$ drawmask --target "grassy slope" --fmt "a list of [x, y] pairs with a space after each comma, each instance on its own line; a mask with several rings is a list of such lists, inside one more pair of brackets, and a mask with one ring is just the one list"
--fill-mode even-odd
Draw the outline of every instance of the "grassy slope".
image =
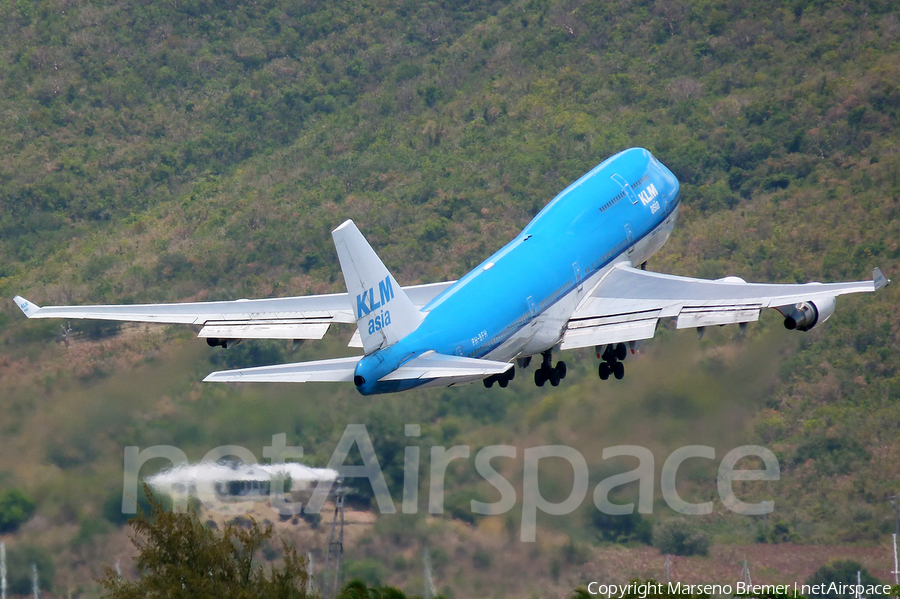
[[[5, 28], [2, 111], [0, 294], [23, 293], [39, 303], [234, 297], [340, 290], [342, 284], [327, 233], [344, 218], [355, 218], [400, 281], [419, 282], [459, 276], [513, 234], [559, 189], [613, 151], [636, 144], [651, 148], [684, 182], [685, 208], [679, 230], [652, 266], [667, 272], [785, 281], [866, 277], [873, 264], [897, 273], [898, 141], [896, 137], [898, 18], [889, 2], [861, 8], [821, 3], [740, 7], [740, 3], [592, 5], [521, 2], [455, 11], [427, 3], [386, 8], [356, 3], [314, 8], [117, 4], [103, 10], [87, 4], [0, 4]], [[195, 458], [220, 443], [242, 443], [258, 452], [273, 432], [292, 432], [322, 461], [351, 413], [379, 434], [383, 462], [404, 444], [402, 422], [427, 422], [425, 443], [570, 442], [599, 469], [598, 449], [617, 440], [654, 445], [658, 461], [685, 441], [726, 449], [751, 440], [778, 449], [784, 469], [780, 513], [806, 541], [874, 539], [890, 521], [884, 496], [895, 493], [898, 413], [896, 300], [891, 289], [872, 298], [842, 299], [835, 319], [806, 335], [787, 335], [771, 317], [744, 343], [719, 334], [690, 350], [678, 335], [655, 342], [623, 387], [597, 386], [587, 356], [575, 359], [575, 374], [560, 390], [538, 392], [522, 381], [504, 397], [478, 388], [361, 401], [351, 390], [324, 388], [208, 389], [195, 382], [210, 366], [205, 348], [183, 347], [184, 336], [165, 330], [63, 349], [46, 349], [57, 323], [23, 323], [10, 303], [0, 315], [6, 457], [4, 468], [41, 498], [40, 511], [60, 526], [97, 516], [106, 494], [113, 492], [122, 444], [178, 443]], [[756, 526], [717, 516], [706, 524], [723, 540], [752, 539]], [[476, 480], [471, 468], [457, 472], [456, 488], [469, 488]], [[547, 522], [577, 538], [579, 520]], [[300, 359], [322, 356], [321, 348], [303, 348]], [[157, 358], [133, 374], [132, 364], [154, 354]], [[52, 442], [33, 442], [43, 430], [54, 430]], [[269, 358], [284, 358], [282, 346], [269, 346]], [[180, 369], [159, 380], [173, 358]], [[332, 342], [324, 353], [344, 351]]]

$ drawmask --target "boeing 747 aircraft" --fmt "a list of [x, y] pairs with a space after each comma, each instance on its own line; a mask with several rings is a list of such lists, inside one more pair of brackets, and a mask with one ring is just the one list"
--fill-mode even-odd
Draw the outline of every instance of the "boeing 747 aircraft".
[[331, 323], [356, 323], [357, 329], [349, 345], [363, 348], [362, 356], [214, 372], [204, 380], [223, 382], [353, 382], [361, 394], [368, 395], [432, 386], [447, 386], [483, 380], [485, 385], [506, 387], [518, 368], [527, 368], [533, 356], [540, 356], [540, 365], [534, 370], [535, 385], [557, 385], [566, 375], [565, 362], [552, 363], [552, 351], [596, 347], [599, 378], [624, 378], [624, 359], [636, 341], [652, 338], [661, 318], [675, 318], [678, 329], [740, 324], [757, 321], [763, 308], [774, 308], [783, 315], [786, 328], [807, 331], [832, 315], [837, 295], [879, 290], [890, 282], [876, 267], [872, 281], [820, 284], [754, 284], [733, 276], [713, 281], [646, 272], [646, 261], [662, 247], [675, 227], [681, 190], [677, 178], [646, 149], [632, 148], [607, 159], [561, 192], [512, 241], [458, 281], [401, 288], [350, 219], [332, 232], [348, 293], [287, 298], [148, 305], [39, 307], [19, 296], [14, 300], [28, 318], [77, 318], [201, 325], [200, 335], [211, 346], [229, 347], [244, 339], [322, 339]]

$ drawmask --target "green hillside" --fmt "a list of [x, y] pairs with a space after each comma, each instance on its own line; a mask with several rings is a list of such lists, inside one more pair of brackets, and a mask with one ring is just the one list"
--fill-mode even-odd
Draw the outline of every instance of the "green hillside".
[[[483, 3], [395, 2], [113, 2], [0, 0], [0, 298], [21, 294], [39, 304], [197, 300], [343, 291], [343, 283], [329, 231], [352, 217], [401, 284], [458, 278], [513, 236], [555, 193], [609, 155], [630, 146], [646, 146], [679, 177], [684, 191], [680, 224], [649, 268], [684, 275], [784, 282], [868, 279], [874, 266], [900, 277], [900, 132], [900, 10], [895, 3], [678, 1], [608, 3], [529, 1]], [[774, 542], [878, 544], [893, 528], [890, 496], [898, 493], [900, 393], [897, 292], [891, 288], [872, 296], [841, 298], [833, 319], [805, 334], [784, 332], [777, 314], [768, 314], [742, 338], [732, 327], [709, 332], [703, 340], [665, 327], [629, 367], [625, 381], [600, 384], [591, 352], [568, 355], [571, 374], [558, 389], [537, 389], [522, 375], [505, 391], [478, 386], [365, 399], [346, 386], [211, 386], [197, 382], [214, 368], [345, 355], [349, 328], [289, 355], [284, 343], [246, 343], [228, 351], [209, 349], [186, 328], [102, 326], [75, 321], [71, 347], [60, 344], [60, 322], [26, 321], [10, 301], [0, 311], [0, 490], [21, 489], [34, 499], [36, 516], [6, 542], [33, 545], [56, 562], [56, 589], [97, 593], [89, 581], [119, 556], [119, 525], [105, 507], [121, 490], [122, 447], [174, 444], [195, 460], [220, 444], [242, 444], [259, 455], [273, 434], [284, 432], [317, 464], [324, 464], [347, 423], [366, 423], [399, 505], [406, 423], [422, 423], [421, 447], [510, 443], [520, 448], [519, 461], [505, 472], [521, 492], [521, 449], [563, 442], [583, 452], [591, 471], [591, 486], [626, 464], [607, 465], [601, 448], [624, 443], [650, 447], [658, 465], [682, 444], [706, 444], [723, 453], [746, 442], [764, 445], [778, 454], [783, 480], [751, 491], [777, 494], [777, 511], [767, 520], [737, 517], [720, 508], [697, 524], [718, 544]], [[466, 509], [468, 499], [497, 500], [469, 461], [448, 470], [447, 512], [440, 518], [382, 518], [349, 552], [348, 569], [420, 592], [420, 572], [407, 564], [425, 543], [435, 549], [435, 578], [457, 597], [512, 594], [499, 578], [537, 584], [547, 592], [575, 587], [579, 553], [611, 541], [589, 500], [574, 517], [540, 519], [538, 551], [514, 544], [501, 551], [485, 540], [518, 534], [518, 517], [476, 520]], [[682, 495], [698, 500], [715, 494], [715, 466], [689, 469]], [[547, 496], [566, 497], [565, 469], [547, 475]], [[657, 490], [650, 526], [671, 517]], [[427, 463], [422, 465], [420, 500], [427, 505]]]

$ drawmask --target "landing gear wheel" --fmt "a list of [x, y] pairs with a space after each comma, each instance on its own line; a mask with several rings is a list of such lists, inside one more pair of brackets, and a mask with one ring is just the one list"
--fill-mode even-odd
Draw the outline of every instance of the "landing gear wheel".
[[537, 387], [542, 387], [546, 381], [545, 373], [543, 369], [540, 368], [535, 371], [534, 376], [534, 382]]
[[549, 381], [551, 385], [555, 387], [559, 385], [560, 381], [560, 377], [558, 372], [556, 369], [552, 369], [549, 374]]
[[603, 353], [601, 359], [607, 363], [611, 363], [616, 361], [616, 352], [614, 346], [610, 344], [606, 346], [606, 348]]
[[566, 365], [562, 360], [556, 363], [555, 371], [559, 379], [564, 379], [567, 373], [567, 369]]
[[627, 349], [625, 343], [620, 343], [616, 345], [615, 354], [617, 360], [621, 361], [625, 359], [627, 355]]
[[507, 381], [511, 381], [514, 379], [516, 374], [516, 369], [514, 365], [512, 368], [505, 373], [506, 379]]
[[609, 365], [605, 362], [601, 362], [598, 368], [598, 372], [600, 379], [604, 381], [608, 379], [611, 373]]
[[493, 377], [490, 377], [482, 380], [485, 387], [486, 388], [491, 388], [493, 385], [494, 381]]
[[498, 381], [499, 386], [502, 388], [506, 388], [509, 382], [510, 381], [506, 378], [500, 378]]
[[613, 366], [613, 373], [616, 379], [619, 380], [623, 379], [625, 373], [624, 369], [624, 365], [620, 362], [616, 362]]

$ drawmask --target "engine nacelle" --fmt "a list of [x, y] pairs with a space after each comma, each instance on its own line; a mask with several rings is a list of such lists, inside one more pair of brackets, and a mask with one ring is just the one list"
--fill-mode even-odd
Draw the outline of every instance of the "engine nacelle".
[[784, 326], [789, 330], [794, 330], [807, 331], [814, 327], [818, 323], [824, 322], [834, 313], [836, 305], [835, 297], [831, 297], [824, 300], [811, 301], [798, 303], [785, 317]]
[[211, 347], [221, 346], [223, 348], [227, 349], [236, 345], [240, 343], [243, 339], [229, 339], [207, 338], [207, 344]]

